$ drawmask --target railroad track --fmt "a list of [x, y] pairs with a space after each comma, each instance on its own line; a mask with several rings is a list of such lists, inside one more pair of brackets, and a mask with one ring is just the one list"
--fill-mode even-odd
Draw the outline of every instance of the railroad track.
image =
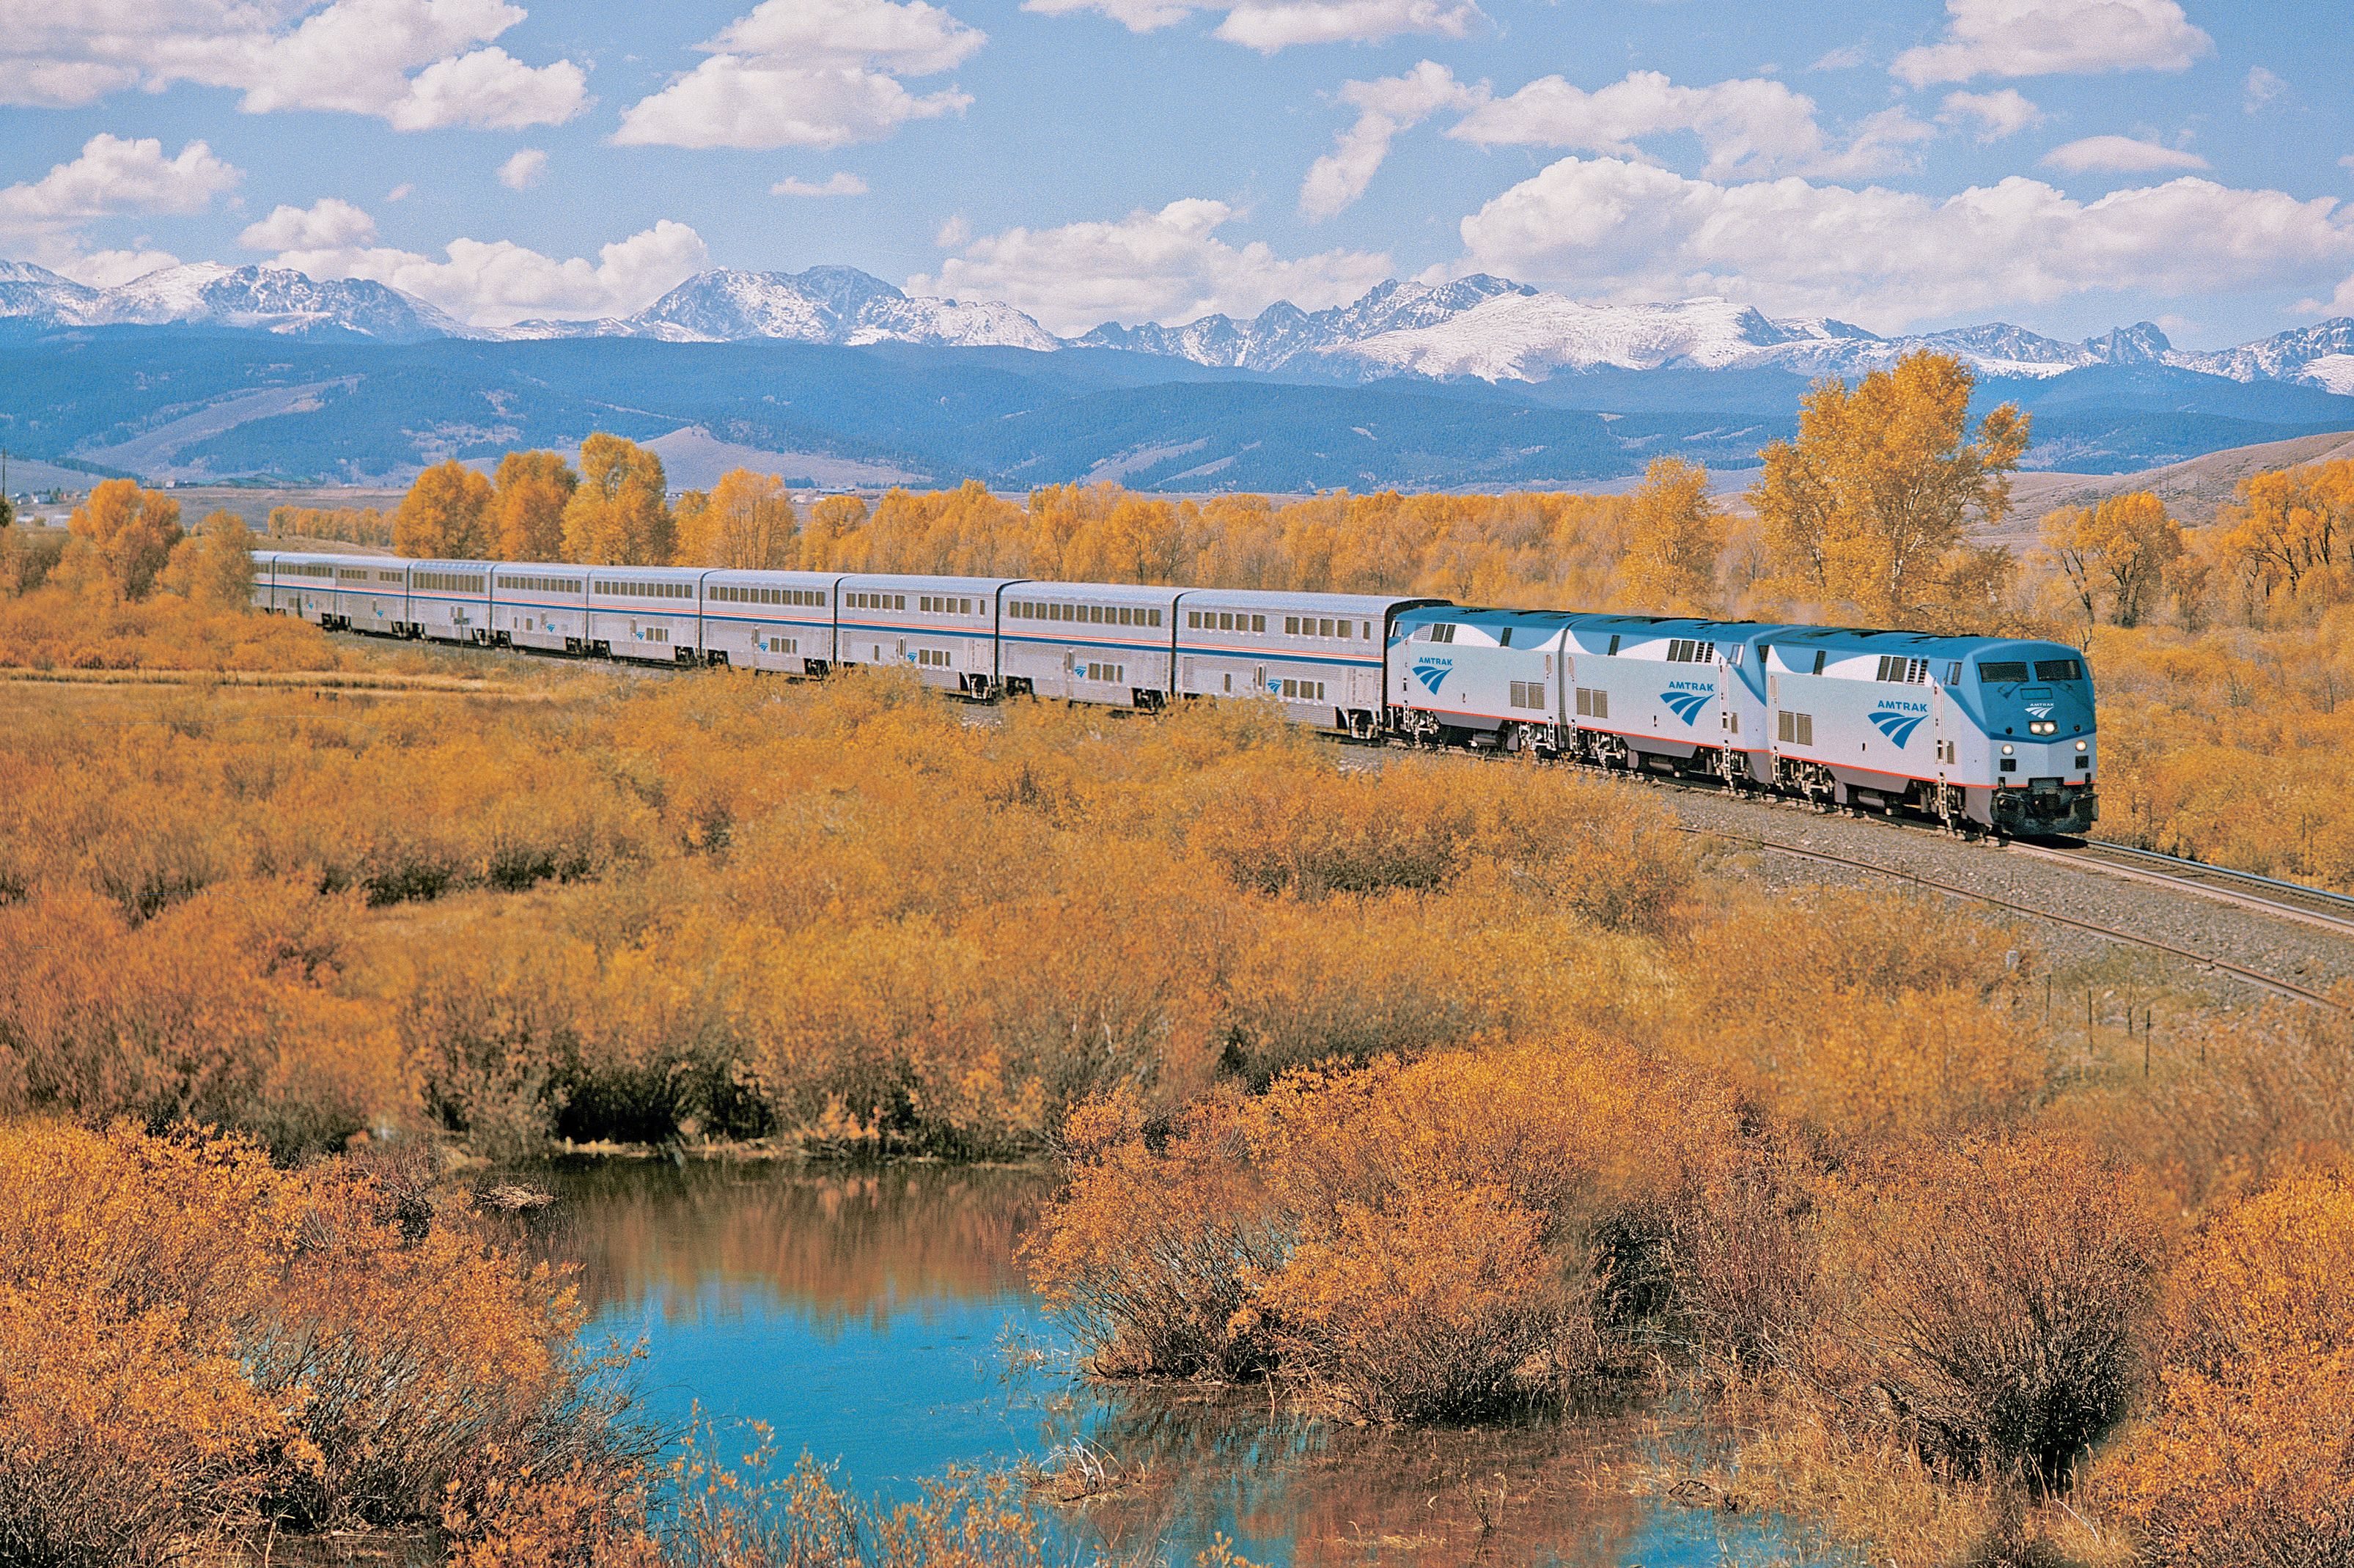
[[[1678, 824], [1681, 832], [1753, 846], [1786, 855], [1870, 873], [2144, 948], [2164, 953], [2211, 971], [2228, 975], [2274, 995], [2339, 1011], [2349, 1010], [2328, 995], [2231, 961], [2159, 939], [2015, 902], [1901, 867], [1721, 830]], [[2069, 853], [2013, 844], [2063, 863], [2102, 864]], [[2243, 902], [2216, 889], [2185, 880], [2179, 885], [2210, 895]], [[2140, 879], [2174, 885], [2173, 879], [2153, 873], [2137, 873]], [[2336, 927], [2354, 932], [2354, 921]], [[2298, 888], [2302, 892], [2334, 897], [2317, 890]]]
[[2096, 841], [2066, 841], [2051, 844], [2012, 842], [2010, 851], [2061, 863], [2073, 864], [2130, 879], [2186, 891], [2222, 903], [2290, 919], [2344, 935], [2354, 936], [2354, 896], [2285, 882], [2150, 851]]

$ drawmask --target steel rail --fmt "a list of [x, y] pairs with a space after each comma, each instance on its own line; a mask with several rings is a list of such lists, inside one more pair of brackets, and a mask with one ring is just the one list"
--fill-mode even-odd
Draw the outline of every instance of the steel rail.
[[1776, 853], [1908, 881], [1915, 885], [2127, 944], [2162, 952], [2289, 999], [2345, 1012], [2348, 1006], [2327, 995], [2227, 960], [2151, 938], [2017, 903], [1974, 889], [1928, 877], [1912, 870], [1748, 835], [1678, 823], [1680, 832], [1751, 845]]
[[2058, 863], [2072, 864], [2135, 881], [2179, 889], [2213, 901], [2291, 920], [2343, 935], [2354, 935], [2354, 897], [2125, 845], [2090, 840], [2065, 845], [2011, 843], [2011, 851]]

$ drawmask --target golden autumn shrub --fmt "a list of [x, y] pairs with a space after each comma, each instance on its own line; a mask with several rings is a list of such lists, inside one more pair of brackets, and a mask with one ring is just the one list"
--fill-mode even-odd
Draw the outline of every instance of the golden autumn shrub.
[[2143, 1371], [2140, 1343], [2163, 1258], [2163, 1243], [2135, 1174], [2069, 1139], [2036, 1137], [1919, 1146], [1829, 1190], [1819, 1212], [1820, 1258], [1817, 1318], [1795, 1369], [1801, 1381], [1854, 1426], [1884, 1425], [1963, 1475], [2057, 1483], [2124, 1414]]
[[2337, 1568], [2354, 1562], [2354, 1298], [2346, 1287], [2354, 1265], [2354, 1190], [2335, 1172], [2293, 1177], [2216, 1217], [2199, 1236], [2168, 1285], [2158, 1354], [2158, 1390], [2146, 1414], [2108, 1458], [2100, 1478], [2104, 1491], [2132, 1524], [2149, 1563], [2219, 1568]]
[[1999, 1128], [2018, 1122], [2043, 1096], [2051, 1071], [2038, 1027], [2026, 1023], [2031, 948], [2021, 935], [1938, 902], [1828, 890], [1736, 908], [1694, 928], [1679, 969], [1687, 978], [1662, 1021], [1681, 1050], [1699, 1061], [1724, 1064], [1783, 1117], [1840, 1142], [1860, 1149], [1891, 1138]]
[[161, 594], [143, 599], [93, 599], [48, 586], [13, 598], [0, 593], [0, 665], [36, 670], [308, 671], [342, 669], [350, 662], [346, 653], [314, 626], [291, 618], [232, 611], [179, 594]]
[[294, 1529], [435, 1520], [451, 1485], [473, 1486], [472, 1457], [493, 1443], [530, 1456], [577, 1457], [617, 1474], [642, 1458], [642, 1439], [570, 1343], [582, 1312], [562, 1279], [484, 1245], [459, 1200], [429, 1201], [383, 1173], [337, 1162], [292, 1171], [272, 1168], [258, 1145], [186, 1129], [160, 1139], [124, 1126], [104, 1134], [23, 1121], [0, 1131], [0, 1531], [11, 1561], [111, 1563], [176, 1560], [192, 1542], [227, 1540], [270, 1519]]
[[0, 906], [0, 1112], [63, 1114], [99, 1123], [127, 1113], [155, 1128], [187, 1119], [244, 1128], [286, 1154], [332, 1146], [402, 1107], [408, 1096], [384, 1034], [365, 1006], [339, 991], [352, 938], [346, 907], [287, 884], [247, 882], [206, 889], [143, 923], [90, 893], [69, 888]]
[[1606, 1340], [1630, 1327], [1628, 1300], [1611, 1293], [1612, 1252], [1628, 1217], [1699, 1191], [1698, 1177], [1739, 1134], [1733, 1103], [1703, 1083], [1625, 1049], [1574, 1034], [1561, 1041], [1288, 1075], [1261, 1096], [1199, 1100], [1163, 1129], [1131, 1097], [1117, 1097], [1073, 1115], [1066, 1186], [1029, 1253], [1034, 1279], [1108, 1373], [1236, 1373], [1269, 1364], [1371, 1418], [1416, 1420], [1479, 1414], [1592, 1377], [1604, 1361]]

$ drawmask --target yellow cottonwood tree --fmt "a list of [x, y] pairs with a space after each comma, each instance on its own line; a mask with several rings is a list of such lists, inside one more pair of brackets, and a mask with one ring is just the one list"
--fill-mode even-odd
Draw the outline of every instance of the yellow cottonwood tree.
[[240, 515], [224, 509], [207, 515], [196, 534], [183, 539], [175, 548], [157, 582], [161, 588], [217, 609], [241, 609], [249, 603], [254, 575], [251, 531]]
[[683, 498], [676, 511], [677, 535], [674, 557], [678, 564], [743, 569], [786, 569], [792, 565], [799, 518], [780, 478], [739, 468], [723, 475], [708, 494], [692, 493]]
[[1645, 609], [1706, 613], [1713, 609], [1716, 594], [1715, 571], [1723, 539], [1723, 521], [1710, 497], [1707, 468], [1669, 455], [1652, 461], [1643, 483], [1628, 496], [1627, 553], [1622, 568], [1621, 593], [1632, 604]]
[[2047, 515], [2041, 524], [2042, 545], [2067, 577], [2090, 627], [2105, 603], [2113, 624], [2127, 627], [2140, 624], [2155, 608], [2170, 569], [2184, 551], [2182, 530], [2155, 493], [2141, 491], [2108, 497], [2093, 507], [2062, 508]]
[[92, 491], [88, 501], [72, 514], [69, 525], [73, 539], [93, 553], [107, 580], [127, 599], [144, 599], [182, 536], [179, 503], [170, 496], [143, 489], [133, 479], [101, 481]]
[[2269, 602], [2280, 596], [2325, 607], [2347, 598], [2349, 578], [2354, 570], [2354, 461], [2341, 460], [2314, 468], [2266, 471], [2242, 481], [2233, 503], [2218, 519], [2224, 526], [2217, 547], [2254, 596]]
[[658, 455], [625, 439], [599, 431], [589, 436], [580, 450], [580, 484], [566, 506], [564, 516], [564, 556], [567, 560], [588, 563], [641, 566], [669, 565], [673, 556], [674, 522], [666, 500], [666, 475]]
[[1957, 626], [1985, 618], [1988, 592], [2001, 585], [2000, 561], [1966, 543], [1972, 524], [1998, 524], [2009, 510], [2009, 479], [2029, 442], [2029, 418], [2011, 403], [1987, 413], [1972, 437], [1967, 419], [1975, 374], [1956, 357], [1923, 351], [1850, 387], [1834, 378], [1819, 382], [1803, 401], [1797, 440], [1771, 442], [1763, 451], [1765, 472], [1748, 493], [1781, 563], [1784, 590], [1793, 597], [1851, 604], [1877, 623], [1896, 626]]
[[397, 554], [412, 558], [488, 559], [494, 543], [491, 517], [493, 490], [489, 479], [452, 459], [422, 471], [403, 500], [395, 516], [393, 545]]
[[493, 476], [494, 496], [492, 508], [497, 559], [524, 561], [553, 561], [564, 558], [564, 513], [580, 481], [561, 454], [551, 450], [506, 453]]

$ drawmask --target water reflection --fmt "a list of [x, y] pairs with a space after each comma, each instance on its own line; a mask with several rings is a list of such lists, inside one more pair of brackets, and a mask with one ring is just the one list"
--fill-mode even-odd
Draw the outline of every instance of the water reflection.
[[1033, 1170], [900, 1166], [876, 1170], [620, 1162], [560, 1168], [543, 1176], [562, 1198], [547, 1245], [580, 1265], [595, 1335], [647, 1341], [645, 1388], [656, 1416], [681, 1422], [696, 1404], [718, 1420], [764, 1419], [790, 1451], [806, 1445], [857, 1489], [899, 1495], [951, 1464], [995, 1467], [1087, 1446], [1127, 1482], [1058, 1510], [1074, 1543], [1139, 1562], [1185, 1563], [1219, 1531], [1253, 1560], [1270, 1564], [1644, 1564], [1646, 1568], [1831, 1561], [1816, 1544], [1762, 1520], [1672, 1509], [1634, 1484], [1646, 1464], [1670, 1453], [1691, 1458], [1714, 1439], [1702, 1425], [1662, 1411], [1586, 1411], [1577, 1420], [1515, 1427], [1400, 1432], [1338, 1425], [1269, 1399], [1267, 1389], [1106, 1391], [1072, 1376], [1067, 1344], [1028, 1291], [1015, 1252], [1038, 1215], [1046, 1179]]

